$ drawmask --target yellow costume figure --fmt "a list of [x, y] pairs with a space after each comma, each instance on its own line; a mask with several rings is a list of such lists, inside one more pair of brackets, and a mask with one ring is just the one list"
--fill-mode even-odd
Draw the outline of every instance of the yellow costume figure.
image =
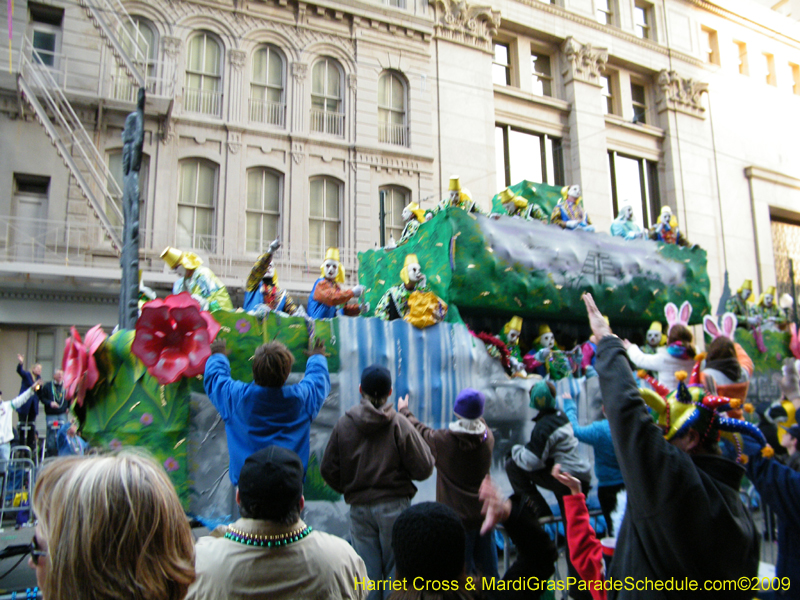
[[209, 268], [202, 266], [203, 262], [197, 255], [191, 252], [184, 252], [172, 247], [168, 247], [161, 253], [161, 257], [169, 267], [177, 272], [180, 277], [173, 285], [172, 294], [187, 292], [198, 302], [203, 310], [213, 311], [222, 309], [227, 310], [233, 310], [232, 302], [225, 286]]

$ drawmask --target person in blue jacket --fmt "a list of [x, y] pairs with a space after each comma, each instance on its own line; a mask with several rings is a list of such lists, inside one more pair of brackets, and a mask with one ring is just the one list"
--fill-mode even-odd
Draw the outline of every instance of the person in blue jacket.
[[592, 446], [594, 450], [594, 469], [598, 482], [598, 498], [607, 526], [608, 536], [615, 536], [611, 515], [615, 510], [617, 502], [617, 494], [625, 488], [621, 471], [615, 454], [611, 436], [611, 430], [603, 408], [603, 419], [584, 426], [579, 425], [576, 402], [571, 398], [564, 396], [564, 411], [572, 426], [575, 437], [581, 442]]
[[800, 599], [800, 473], [777, 460], [763, 457], [759, 445], [745, 437], [744, 451], [749, 457], [746, 466], [747, 476], [760, 494], [761, 498], [778, 517], [778, 534], [777, 538], [778, 550], [775, 572], [779, 582], [773, 582], [772, 593], [758, 593], [759, 600], [767, 600], [772, 598], [789, 599]]
[[296, 385], [285, 385], [295, 359], [286, 346], [279, 342], [270, 342], [257, 348], [252, 363], [253, 383], [233, 380], [224, 340], [215, 340], [211, 345], [212, 354], [205, 365], [204, 389], [225, 423], [229, 455], [229, 476], [233, 486], [237, 485], [240, 472], [246, 458], [261, 449], [271, 445], [276, 445], [292, 450], [300, 456], [305, 471], [308, 465], [310, 450], [310, 425], [319, 412], [331, 388], [324, 343], [316, 339], [310, 347], [304, 377]]

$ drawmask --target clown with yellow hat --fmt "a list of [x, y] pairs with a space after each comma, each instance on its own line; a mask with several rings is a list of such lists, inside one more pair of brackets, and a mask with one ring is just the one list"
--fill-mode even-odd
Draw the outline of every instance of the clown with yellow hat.
[[359, 306], [346, 304], [350, 299], [361, 297], [365, 287], [359, 284], [347, 290], [341, 286], [345, 279], [345, 270], [341, 264], [339, 248], [329, 247], [326, 252], [321, 268], [321, 277], [315, 282], [310, 294], [308, 304], [308, 315], [314, 319], [325, 318], [334, 318], [341, 305], [343, 314], [351, 316], [356, 316], [360, 314], [361, 310]]
[[273, 260], [273, 255], [280, 246], [279, 240], [275, 239], [270, 244], [266, 252], [261, 255], [253, 266], [247, 280], [245, 299], [243, 307], [245, 311], [258, 317], [262, 318], [272, 311], [277, 311], [289, 315], [306, 316], [305, 310], [300, 304], [296, 303], [289, 293], [278, 285], [278, 277]]
[[469, 189], [462, 188], [459, 176], [454, 175], [450, 177], [448, 189], [448, 195], [443, 199], [433, 208], [424, 215], [427, 221], [440, 212], [449, 208], [460, 208], [471, 213], [483, 213], [473, 199]]
[[419, 203], [411, 202], [402, 210], [402, 217], [405, 223], [406, 223], [397, 246], [404, 244], [415, 235], [421, 224], [425, 222], [425, 211], [419, 207]]
[[753, 288], [753, 284], [751, 279], [745, 279], [734, 295], [726, 301], [725, 310], [735, 315], [737, 319], [737, 326], [748, 329], [758, 324], [758, 318], [754, 315], [751, 307], [748, 303], [752, 302]]
[[690, 245], [688, 241], [679, 229], [677, 219], [674, 215], [670, 206], [664, 205], [661, 210], [658, 220], [649, 231], [649, 239], [669, 244], [675, 244], [681, 246], [686, 246]]
[[595, 230], [583, 205], [581, 193], [581, 187], [576, 184], [562, 188], [561, 193], [562, 197], [552, 211], [550, 217], [550, 223], [559, 225], [562, 229], [591, 231]]
[[[512, 217], [521, 218], [528, 221], [535, 220], [546, 223], [549, 219], [540, 205], [533, 202], [529, 202], [523, 196], [515, 194], [510, 187], [506, 187], [498, 196], [500, 203], [508, 215]], [[495, 212], [490, 215], [494, 218], [498, 218], [503, 214]]]
[[225, 286], [208, 267], [202, 266], [203, 262], [196, 254], [171, 247], [166, 247], [160, 256], [170, 269], [174, 270], [180, 277], [173, 285], [172, 295], [187, 291], [200, 305], [202, 310], [213, 311], [223, 309], [233, 311], [232, 302]]
[[663, 331], [663, 326], [661, 322], [657, 321], [653, 321], [647, 331], [645, 338], [646, 343], [642, 350], [645, 354], [656, 354], [659, 347], [666, 345], [667, 338]]
[[547, 324], [541, 324], [538, 331], [538, 335], [534, 342], [534, 348], [522, 358], [528, 374], [532, 372], [556, 381], [567, 377], [571, 371], [568, 359], [557, 347], [553, 332]]
[[760, 319], [762, 329], [770, 331], [778, 331], [782, 329], [787, 325], [788, 321], [786, 314], [782, 308], [776, 302], [776, 290], [775, 286], [769, 286], [760, 296], [758, 301], [753, 309], [753, 313]]
[[401, 283], [389, 288], [380, 299], [376, 308], [375, 315], [383, 321], [390, 321], [401, 318], [420, 328], [434, 324], [442, 320], [447, 310], [447, 305], [437, 296], [428, 289], [426, 277], [423, 273], [417, 254], [407, 254], [400, 275]]

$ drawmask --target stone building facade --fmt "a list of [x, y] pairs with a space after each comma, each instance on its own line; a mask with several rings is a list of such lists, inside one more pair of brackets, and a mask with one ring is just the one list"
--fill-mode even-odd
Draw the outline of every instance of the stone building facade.
[[[325, 246], [339, 245], [350, 282], [356, 277], [357, 253], [400, 235], [400, 209], [411, 200], [429, 208], [446, 194], [448, 178], [455, 173], [485, 209], [497, 191], [522, 179], [582, 186], [585, 205], [599, 231], [607, 231], [621, 201], [631, 201], [643, 226], [653, 223], [663, 205], [671, 206], [686, 237], [708, 251], [713, 300], [723, 292], [727, 273], [734, 290], [745, 277], [761, 289], [774, 284], [789, 251], [773, 251], [774, 222], [791, 238], [800, 219], [800, 119], [800, 30], [796, 20], [745, 0], [720, 5], [703, 0], [497, 0], [490, 5], [455, 0], [403, 0], [317, 3], [294, 0], [139, 0], [122, 2], [127, 13], [101, 26], [113, 3], [100, 0], [15, 2], [12, 53], [0, 52], [0, 336], [0, 389], [14, 387], [16, 354], [44, 364], [47, 377], [58, 362], [70, 324], [83, 330], [101, 321], [110, 331], [116, 322], [120, 267], [97, 212], [104, 209], [114, 229], [112, 188], [121, 171], [121, 131], [137, 90], [117, 56], [136, 45], [148, 88], [141, 200], [143, 281], [164, 295], [174, 279], [158, 258], [165, 245], [195, 250], [239, 298], [251, 264], [275, 235], [284, 243], [276, 262], [281, 284], [300, 296], [311, 289]], [[97, 200], [93, 206], [60, 154], [79, 155], [90, 140], [96, 160], [78, 164], [79, 175], [94, 170]], [[57, 144], [28, 97], [49, 86], [56, 104], [40, 103], [59, 137]], [[54, 112], [66, 102], [86, 133], [64, 133]]]

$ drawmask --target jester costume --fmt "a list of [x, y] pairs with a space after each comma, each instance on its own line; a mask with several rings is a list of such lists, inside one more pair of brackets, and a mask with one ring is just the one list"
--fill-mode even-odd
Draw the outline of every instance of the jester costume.
[[[590, 218], [584, 209], [580, 197], [571, 202], [568, 197], [563, 197], [554, 208], [550, 216], [550, 223], [559, 225], [563, 229], [582, 229], [588, 231], [594, 231]], [[567, 224], [570, 220], [579, 222], [573, 227]]]
[[245, 297], [243, 309], [248, 312], [258, 309], [258, 305], [263, 304], [267, 306], [270, 311], [277, 311], [292, 315], [298, 312], [300, 307], [286, 290], [282, 290], [278, 285], [276, 274], [271, 278], [265, 278], [265, 273], [269, 269], [272, 259], [272, 253], [268, 252], [261, 255], [251, 270], [247, 280]]
[[203, 310], [213, 311], [222, 309], [233, 311], [233, 306], [225, 286], [209, 268], [203, 266], [199, 266], [191, 272], [191, 277], [178, 279], [173, 285], [172, 294], [175, 295], [185, 291], [190, 293], [192, 297], [199, 301]]

